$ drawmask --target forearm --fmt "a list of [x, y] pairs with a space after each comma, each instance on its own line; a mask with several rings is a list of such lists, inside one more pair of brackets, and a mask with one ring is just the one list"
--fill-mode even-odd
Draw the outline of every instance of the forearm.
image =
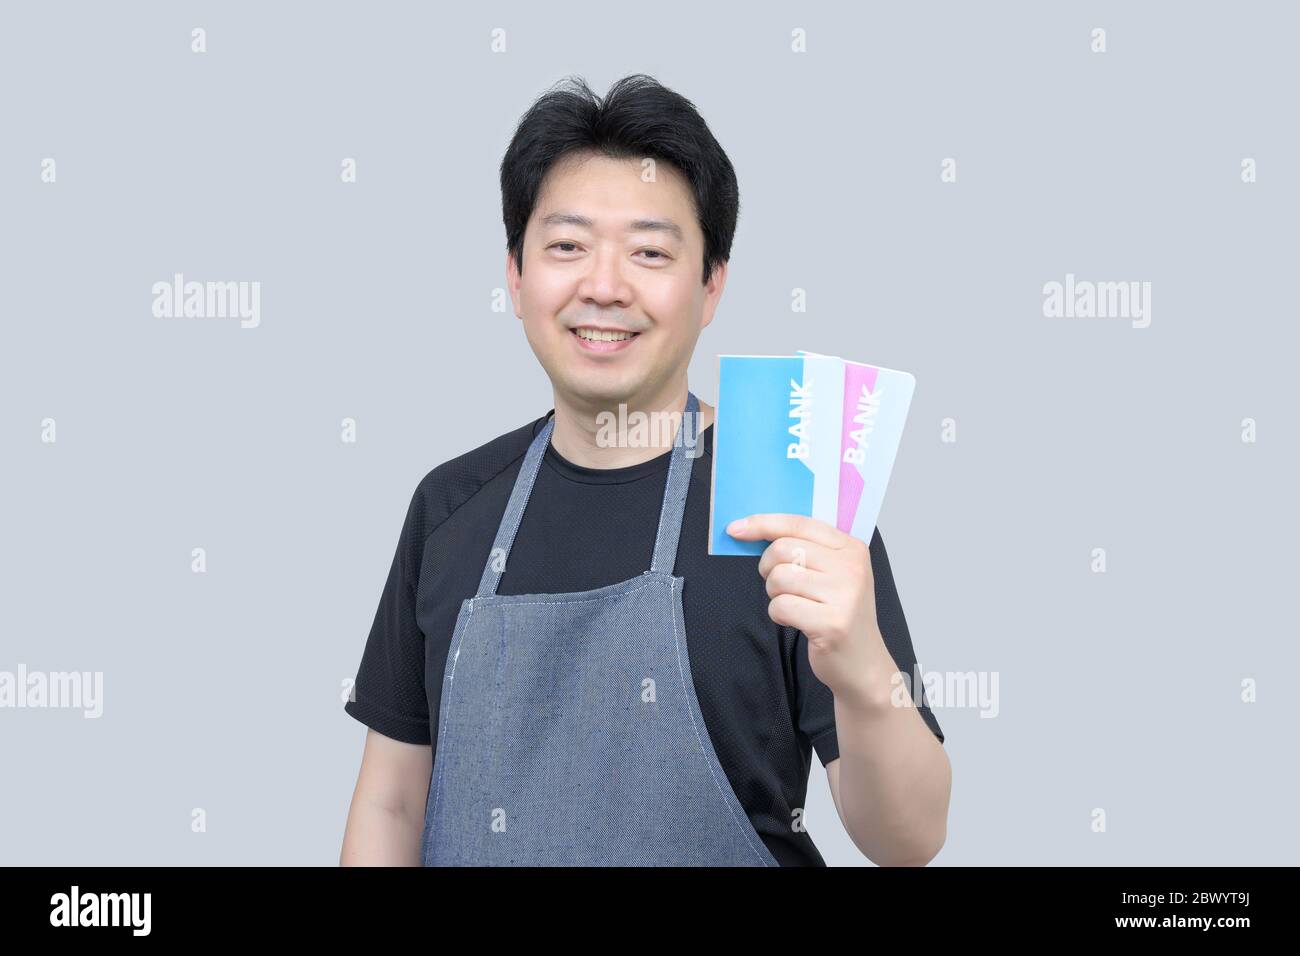
[[354, 798], [348, 817], [340, 860], [340, 866], [420, 866], [422, 862], [420, 852], [423, 833], [423, 819], [400, 808], [388, 807], [369, 800], [358, 794]]
[[852, 840], [867, 857], [879, 865], [926, 865], [945, 843], [952, 770], [943, 747], [922, 718], [906, 688], [890, 682], [897, 669], [891, 660], [879, 662], [853, 693], [836, 694], [834, 707], [840, 759], [838, 781], [841, 817]]

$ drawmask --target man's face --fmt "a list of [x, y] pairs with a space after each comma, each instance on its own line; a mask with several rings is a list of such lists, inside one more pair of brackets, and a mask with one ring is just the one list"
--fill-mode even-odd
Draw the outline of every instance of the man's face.
[[[580, 407], [612, 408], [625, 401], [631, 410], [647, 410], [682, 381], [699, 333], [711, 320], [725, 280], [725, 265], [716, 270], [708, 286], [701, 281], [704, 243], [688, 184], [678, 171], [662, 161], [654, 165], [654, 181], [644, 181], [641, 161], [583, 154], [566, 157], [548, 171], [524, 235], [522, 276], [509, 256], [507, 264], [513, 303], [530, 345], [560, 396]], [[578, 334], [591, 328], [635, 334], [627, 340], [615, 333], [613, 341], [591, 341]]]

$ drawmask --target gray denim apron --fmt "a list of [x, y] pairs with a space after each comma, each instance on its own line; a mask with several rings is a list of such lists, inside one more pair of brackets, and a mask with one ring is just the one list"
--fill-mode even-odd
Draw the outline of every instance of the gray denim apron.
[[778, 865], [744, 811], [720, 765], [702, 717], [689, 666], [682, 600], [683, 578], [672, 575], [685, 508], [695, 442], [697, 397], [689, 391], [686, 412], [672, 450], [651, 569], [632, 579], [579, 593], [499, 595], [495, 592], [555, 423], [552, 415], [526, 453], [475, 596], [461, 604], [444, 673], [437, 740], [422, 842], [423, 865], [679, 865]]

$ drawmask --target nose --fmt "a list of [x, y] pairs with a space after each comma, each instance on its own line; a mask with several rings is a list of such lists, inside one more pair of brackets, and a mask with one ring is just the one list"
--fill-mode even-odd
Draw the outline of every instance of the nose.
[[588, 267], [583, 274], [578, 289], [578, 296], [583, 302], [601, 306], [630, 306], [633, 297], [631, 288], [624, 273], [624, 263], [618, 250], [607, 248], [599, 248], [588, 259]]

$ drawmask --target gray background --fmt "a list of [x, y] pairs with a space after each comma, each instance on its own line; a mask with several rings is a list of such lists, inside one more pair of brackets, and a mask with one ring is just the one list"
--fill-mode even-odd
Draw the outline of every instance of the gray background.
[[[3, 283], [0, 669], [103, 671], [105, 715], [0, 708], [0, 859], [7, 864], [335, 864], [366, 728], [343, 713], [341, 683], [355, 674], [412, 489], [429, 469], [545, 412], [552, 394], [514, 316], [488, 308], [505, 275], [497, 168], [513, 126], [535, 95], [572, 72], [602, 93], [622, 74], [647, 71], [695, 101], [737, 167], [743, 204], [726, 293], [691, 365], [692, 388], [714, 400], [717, 353], [829, 352], [913, 372], [918, 390], [880, 523], [920, 661], [927, 671], [998, 673], [1000, 714], [936, 705], [955, 775], [948, 839], [935, 864], [1294, 864], [1293, 695], [1282, 684], [1295, 670], [1296, 427], [1290, 377], [1297, 313], [1297, 17], [1291, 4], [534, 4], [11, 4], [0, 15], [0, 266]], [[190, 279], [262, 282], [262, 322], [153, 319], [151, 285], [177, 271]], [[1152, 321], [1044, 319], [1041, 286], [1065, 277], [1152, 282]], [[837, 820], [819, 762], [813, 761], [808, 826], [830, 864], [864, 864]], [[190, 573], [191, 548], [207, 548], [208, 573]], [[358, 183], [339, 182], [342, 158], [358, 159]], [[939, 182], [942, 158], [958, 159], [958, 183]], [[192, 27], [208, 30], [208, 53], [190, 53]], [[341, 418], [358, 420], [357, 444], [340, 442]], [[808, 30], [808, 53], [790, 52], [792, 28]], [[39, 441], [44, 417], [57, 419], [58, 444]], [[1259, 182], [1241, 183], [1240, 161], [1257, 159]], [[1258, 420], [1258, 443], [1240, 441], [1242, 418]], [[208, 832], [190, 832], [191, 808], [207, 810]], [[1107, 549], [1108, 573], [1089, 571], [1094, 547]], [[1095, 26], [1107, 29], [1108, 53], [1089, 51]], [[40, 182], [42, 158], [57, 160], [57, 184]], [[790, 312], [793, 288], [807, 289], [808, 313]], [[1258, 681], [1258, 703], [1240, 702], [1242, 679]], [[506, 29], [507, 53], [489, 52], [494, 27]], [[942, 419], [957, 421], [957, 443], [940, 442]], [[1106, 810], [1107, 832], [1091, 832], [1092, 809]]]

